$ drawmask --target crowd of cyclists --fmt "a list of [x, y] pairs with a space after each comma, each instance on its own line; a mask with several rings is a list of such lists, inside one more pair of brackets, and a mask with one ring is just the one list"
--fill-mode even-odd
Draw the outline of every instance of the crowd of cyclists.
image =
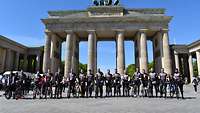
[[12, 98], [15, 99], [25, 98], [27, 94], [32, 96], [30, 97], [34, 99], [39, 98], [39, 99], [56, 98], [58, 99], [63, 97], [68, 98], [74, 97], [77, 98], [89, 98], [93, 97], [97, 98], [110, 97], [154, 97], [165, 98], [169, 97], [184, 98], [183, 91], [183, 85], [186, 83], [183, 77], [177, 68], [171, 76], [164, 72], [164, 69], [161, 69], [160, 73], [155, 73], [153, 69], [150, 69], [150, 72], [148, 73], [143, 70], [140, 72], [139, 68], [136, 68], [136, 72], [131, 76], [128, 75], [126, 71], [124, 71], [124, 74], [119, 74], [117, 70], [112, 75], [109, 69], [105, 74], [98, 69], [96, 74], [93, 74], [91, 69], [86, 75], [81, 69], [79, 74], [75, 74], [72, 69], [68, 76], [65, 76], [58, 71], [54, 74], [49, 71], [44, 74], [37, 73], [35, 77], [26, 76], [23, 71], [16, 73], [15, 74], [11, 72], [11, 74], [5, 77], [5, 86], [4, 88], [5, 92], [4, 96], [8, 99]]

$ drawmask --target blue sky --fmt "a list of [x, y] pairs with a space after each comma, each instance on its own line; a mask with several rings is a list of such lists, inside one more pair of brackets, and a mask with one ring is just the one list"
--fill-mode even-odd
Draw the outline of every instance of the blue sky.
[[[47, 11], [51, 10], [55, 10], [86, 9], [90, 5], [92, 0], [1, 0], [0, 3], [0, 34], [10, 38], [11, 39], [26, 45], [29, 46], [38, 46], [44, 44], [44, 26], [39, 19], [47, 17]], [[170, 16], [174, 16], [174, 17], [170, 24], [170, 29], [169, 33], [170, 39], [170, 43], [187, 44], [199, 39], [200, 39], [200, 5], [199, 7], [200, 1], [198, 0], [121, 0], [121, 4], [125, 7], [130, 8], [166, 8], [167, 12], [165, 13]], [[115, 42], [98, 42], [98, 66], [104, 70], [108, 68], [115, 68]], [[130, 64], [134, 62], [134, 53], [133, 55], [134, 50], [133, 48], [134, 46], [132, 42], [125, 42], [126, 61], [126, 65]], [[82, 42], [80, 45], [80, 61], [87, 64], [87, 42]], [[152, 61], [152, 52], [151, 43], [147, 43], [151, 46], [148, 47], [149, 53], [149, 60]], [[63, 54], [64, 57], [64, 51]]]

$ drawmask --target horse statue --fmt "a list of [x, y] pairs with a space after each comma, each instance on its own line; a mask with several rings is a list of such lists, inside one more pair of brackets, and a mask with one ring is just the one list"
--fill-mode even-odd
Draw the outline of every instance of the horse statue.
[[112, 0], [103, 0], [97, 1], [99, 0], [93, 0], [93, 4], [96, 6], [111, 6], [112, 4], [116, 6], [117, 5], [119, 5], [120, 1], [121, 0], [115, 0], [113, 4]]
[[115, 0], [114, 3], [114, 5], [119, 5], [120, 1], [121, 0]]

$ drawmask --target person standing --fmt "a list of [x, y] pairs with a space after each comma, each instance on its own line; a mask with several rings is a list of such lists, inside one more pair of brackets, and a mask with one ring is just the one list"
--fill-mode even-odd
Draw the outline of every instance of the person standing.
[[104, 6], [104, 0], [100, 0], [99, 4], [100, 6]]
[[42, 98], [41, 95], [41, 88], [42, 90], [41, 86], [42, 87], [41, 83], [42, 79], [42, 77], [39, 72], [40, 71], [38, 71], [35, 76], [34, 81], [33, 94], [33, 99], [37, 99], [36, 98], [39, 93], [40, 98]]
[[91, 69], [90, 69], [88, 74], [87, 77], [87, 90], [86, 95], [88, 98], [88, 94], [89, 92], [89, 97], [92, 97], [92, 94], [94, 85], [93, 81], [94, 83], [94, 74], [93, 74]]
[[195, 93], [197, 93], [197, 89], [198, 83], [197, 77], [194, 77], [192, 82], [194, 89]]
[[84, 73], [82, 69], [81, 70], [79, 76], [80, 80], [81, 92], [81, 97], [85, 97], [86, 87], [87, 83], [87, 79], [85, 74]]
[[45, 75], [45, 97], [46, 99], [48, 94], [49, 95], [51, 99], [53, 97], [53, 93], [52, 89], [53, 85], [53, 75], [50, 71], [49, 69], [48, 71]]
[[115, 69], [114, 78], [114, 96], [115, 96], [118, 95], [116, 96], [121, 96], [121, 76], [117, 71], [117, 69]]
[[126, 70], [125, 69], [124, 74], [122, 77], [122, 81], [123, 91], [123, 96], [130, 96], [129, 93], [129, 89], [130, 91], [129, 85], [130, 77], [128, 75]]
[[141, 81], [141, 74], [138, 67], [137, 69], [136, 67], [136, 71], [133, 76], [133, 94], [134, 92], [133, 97], [139, 96], [140, 89]]
[[163, 94], [165, 94], [165, 99], [167, 95], [166, 85], [166, 81], [167, 73], [165, 73], [163, 68], [162, 67], [160, 74], [159, 72], [159, 76], [157, 77], [159, 77], [160, 85], [160, 97], [163, 97]]
[[58, 71], [58, 72], [55, 73], [55, 98], [62, 98], [62, 88], [63, 84], [62, 86], [63, 78], [63, 77], [60, 72], [60, 68]]
[[22, 69], [20, 75], [21, 76], [22, 84], [22, 94], [24, 95], [26, 92], [27, 87], [26, 89], [26, 87], [27, 77], [25, 73], [24, 73]]
[[179, 91], [180, 89], [182, 99], [184, 99], [183, 92], [183, 88], [184, 82], [181, 74], [180, 73], [178, 69], [176, 69], [173, 77], [174, 77], [175, 83], [176, 95], [178, 99], [179, 97]]
[[150, 92], [150, 97], [153, 97], [153, 89], [155, 89], [155, 93], [157, 98], [158, 92], [158, 77], [153, 68], [151, 68], [149, 75], [149, 84], [150, 82], [149, 86]]
[[143, 97], [147, 97], [148, 95], [148, 81], [149, 83], [148, 79], [148, 75], [143, 68], [141, 75], [142, 86], [142, 90], [140, 91], [142, 91], [142, 95]]
[[100, 96], [102, 99], [103, 95], [103, 88], [104, 82], [104, 78], [103, 74], [99, 68], [98, 71], [95, 76], [95, 81], [94, 79], [95, 83], [95, 98], [97, 98], [100, 92]]
[[73, 70], [72, 68], [70, 74], [69, 72], [68, 81], [68, 89], [67, 98], [70, 98], [72, 92], [73, 96], [75, 92], [75, 87], [76, 75], [73, 71]]
[[15, 74], [11, 71], [10, 78], [9, 79], [11, 90], [13, 93], [13, 99], [15, 99], [16, 91], [17, 88], [16, 83], [16, 78]]
[[112, 96], [112, 84], [113, 78], [112, 74], [111, 74], [109, 69], [108, 69], [106, 74], [105, 77], [106, 93], [106, 98], [108, 96]]
[[[37, 75], [37, 81], [38, 85], [39, 95], [40, 97], [38, 98], [42, 99], [43, 93], [44, 77], [45, 76], [41, 76], [41, 75], [38, 70]], [[37, 94], [34, 96], [35, 99]], [[23, 79], [20, 80], [23, 81]], [[36, 90], [36, 92], [37, 92], [37, 91]]]

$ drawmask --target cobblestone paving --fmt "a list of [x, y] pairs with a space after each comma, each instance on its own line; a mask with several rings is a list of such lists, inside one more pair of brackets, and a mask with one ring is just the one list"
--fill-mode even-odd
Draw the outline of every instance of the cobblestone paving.
[[[193, 88], [191, 85], [187, 85], [189, 86], [185, 86], [185, 96], [187, 98], [183, 100], [181, 99], [178, 100], [174, 98], [174, 99], [169, 98], [165, 99], [161, 98], [139, 98], [125, 97], [103, 98], [97, 98], [99, 99], [92, 98], [86, 99], [87, 98], [82, 98], [76, 99], [78, 98], [68, 99], [54, 99], [44, 100], [46, 99], [40, 100], [39, 99], [33, 100], [29, 99], [25, 100], [24, 99], [18, 100], [7, 100], [3, 97], [1, 95], [0, 100], [0, 113], [200, 113], [200, 93], [194, 93]], [[2, 91], [0, 94], [2, 95]]]

